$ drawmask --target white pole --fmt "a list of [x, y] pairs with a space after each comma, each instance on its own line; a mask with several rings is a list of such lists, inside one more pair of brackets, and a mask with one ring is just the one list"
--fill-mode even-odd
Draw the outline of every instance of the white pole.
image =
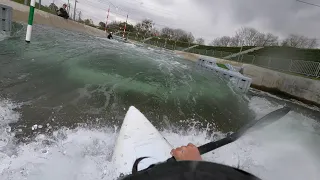
[[123, 37], [124, 39], [125, 35], [127, 24], [128, 19], [128, 15], [127, 13], [126, 21], [124, 27]]
[[317, 78], [320, 77], [320, 63], [318, 63], [319, 65], [318, 64], [318, 69], [315, 75], [316, 75]]
[[107, 28], [109, 16], [110, 10], [110, 4], [109, 6], [107, 15], [107, 19], [105, 25], [105, 32], [107, 32]]
[[238, 61], [240, 61], [240, 54], [242, 51], [244, 42], [242, 42], [240, 51], [238, 57]]
[[76, 10], [76, 3], [79, 1], [75, 0], [74, 10], [73, 19], [75, 22]]
[[32, 29], [34, 14], [35, 4], [35, 0], [31, 0], [30, 5], [29, 17], [28, 22], [26, 37], [26, 42], [29, 43], [30, 43], [31, 37]]
[[68, 0], [67, 11], [68, 15], [70, 15], [70, 4], [69, 0]]

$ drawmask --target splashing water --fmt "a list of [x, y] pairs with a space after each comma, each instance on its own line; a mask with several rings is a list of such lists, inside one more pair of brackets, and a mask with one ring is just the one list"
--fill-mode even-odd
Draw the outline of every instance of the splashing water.
[[[16, 144], [17, 147], [12, 147], [13, 154], [0, 153], [0, 179], [14, 180], [27, 178], [33, 180], [44, 179], [48, 180], [61, 179], [76, 179], [80, 180], [95, 179], [112, 179], [118, 177], [113, 173], [113, 166], [111, 160], [112, 153], [117, 134], [114, 128], [93, 129], [87, 128], [79, 128], [72, 130], [66, 128], [62, 128], [54, 132], [52, 136], [38, 135], [33, 142], [25, 144]], [[287, 116], [278, 122], [264, 129], [252, 132], [248, 134], [231, 144], [204, 155], [205, 160], [212, 161], [237, 167], [248, 171], [264, 179], [291, 179], [296, 180], [306, 178], [304, 179], [316, 180], [320, 175], [318, 169], [320, 166], [320, 159], [317, 153], [319, 149], [319, 126], [316, 121], [298, 113], [294, 112], [290, 112]], [[210, 141], [206, 132], [199, 132], [194, 129], [187, 134], [183, 132], [174, 132], [167, 130], [161, 132], [166, 139], [174, 146], [184, 145], [190, 142], [200, 145]], [[250, 101], [251, 108], [260, 116], [266, 112], [260, 112], [263, 108], [267, 113], [279, 107], [261, 97], [252, 97]], [[12, 110], [15, 107], [10, 101], [2, 102], [1, 110], [6, 112], [6, 120], [19, 118], [18, 114]], [[224, 135], [216, 131], [215, 139], [221, 138]], [[266, 103], [270, 106], [268, 108], [264, 107]], [[6, 103], [6, 107], [2, 106]]]

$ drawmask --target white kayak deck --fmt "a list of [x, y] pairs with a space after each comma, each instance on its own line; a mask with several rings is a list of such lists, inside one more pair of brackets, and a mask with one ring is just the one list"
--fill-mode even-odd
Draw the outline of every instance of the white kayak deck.
[[150, 157], [141, 161], [138, 166], [138, 171], [146, 168], [153, 164], [161, 162], [166, 160], [171, 157], [170, 152], [172, 147], [167, 141], [150, 122], [139, 110], [132, 106], [129, 109], [126, 115], [122, 125], [120, 131], [115, 147], [112, 159], [115, 167], [116, 174], [130, 174], [132, 170], [133, 165], [136, 159], [143, 157]]

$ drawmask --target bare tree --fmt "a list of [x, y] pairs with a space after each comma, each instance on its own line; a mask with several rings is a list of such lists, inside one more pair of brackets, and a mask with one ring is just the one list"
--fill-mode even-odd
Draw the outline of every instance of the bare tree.
[[222, 36], [224, 37], [217, 38], [213, 40], [210, 44], [210, 45], [219, 46], [227, 46], [225, 47], [231, 46], [232, 42], [232, 37], [226, 36]]
[[174, 35], [174, 29], [173, 29], [166, 27], [162, 29], [161, 30], [161, 36], [165, 38], [171, 39]]
[[205, 41], [203, 38], [198, 38], [197, 40], [196, 38], [196, 43], [200, 45], [204, 45]]
[[104, 22], [99, 22], [99, 27], [102, 29], [104, 29], [106, 25]]
[[187, 42], [190, 43], [194, 42], [195, 39], [192, 33], [188, 33], [185, 31], [181, 29], [173, 29], [166, 27], [161, 30], [161, 35], [162, 37], [177, 41]]
[[148, 19], [143, 19], [141, 23], [136, 24], [135, 29], [136, 29], [140, 32], [144, 33], [145, 35], [146, 36], [151, 34], [151, 30], [152, 30], [154, 25], [153, 21]]
[[256, 46], [277, 46], [279, 43], [279, 37], [274, 35], [270, 33], [266, 34], [260, 33], [257, 37], [256, 39], [257, 43], [256, 41]]
[[314, 49], [318, 47], [319, 46], [318, 42], [316, 38], [312, 38], [310, 39], [309, 40], [309, 46], [306, 48]]
[[187, 34], [184, 30], [180, 29], [174, 29], [173, 32], [173, 39], [177, 41], [184, 41], [181, 39], [186, 39], [188, 38], [184, 38], [182, 37], [187, 37]]
[[257, 39], [260, 39], [257, 37], [263, 35], [255, 29], [253, 28], [244, 27], [240, 29], [236, 32], [236, 36], [242, 41], [242, 45], [245, 46], [256, 46], [257, 44]]
[[50, 7], [48, 8], [54, 12], [56, 12], [59, 8], [53, 3], [52, 3], [48, 6]]
[[193, 35], [191, 34], [193, 33], [189, 33], [183, 32], [185, 33], [181, 34], [178, 40], [179, 41], [191, 43], [194, 42], [195, 39]]
[[278, 36], [276, 36], [270, 33], [266, 34], [262, 33], [257, 30], [253, 28], [249, 28], [246, 27], [239, 29], [233, 37], [225, 36], [218, 38], [217, 38], [212, 41], [211, 45], [220, 46], [227, 46], [231, 47], [244, 46], [273, 46], [278, 45]]
[[242, 45], [242, 39], [241, 41], [240, 36], [236, 35], [233, 37], [231, 37], [230, 44], [231, 47], [237, 47]]
[[287, 37], [287, 38], [282, 41], [282, 46], [286, 46], [300, 48], [316, 48], [318, 45], [317, 39], [313, 38], [309, 38], [304, 36], [293, 34], [292, 34]]

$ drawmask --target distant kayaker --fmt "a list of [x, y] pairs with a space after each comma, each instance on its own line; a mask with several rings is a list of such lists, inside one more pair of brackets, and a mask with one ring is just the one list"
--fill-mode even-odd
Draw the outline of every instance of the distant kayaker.
[[64, 19], [68, 19], [69, 17], [69, 15], [66, 9], [67, 8], [67, 4], [63, 4], [63, 6], [57, 11], [57, 15], [64, 18]]
[[113, 39], [112, 33], [111, 31], [107, 37], [109, 39]]

